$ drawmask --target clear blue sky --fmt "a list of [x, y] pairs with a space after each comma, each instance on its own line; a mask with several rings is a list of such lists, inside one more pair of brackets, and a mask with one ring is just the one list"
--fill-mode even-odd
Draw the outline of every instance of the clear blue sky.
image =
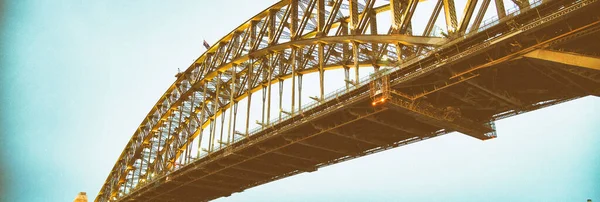
[[[178, 68], [184, 69], [203, 52], [202, 39], [213, 42], [275, 1], [145, 1], [115, 1], [58, 0], [54, 1], [10, 0], [4, 1], [0, 33], [0, 202], [72, 201], [78, 192], [86, 191], [93, 200], [125, 145], [146, 114], [173, 81]], [[600, 97], [587, 97], [582, 99], [500, 121], [497, 125], [499, 138], [484, 142], [459, 134], [448, 135], [324, 168], [316, 172], [298, 175], [250, 189], [219, 201], [493, 201], [585, 201], [588, 197], [600, 202]], [[463, 2], [458, 2], [457, 10], [462, 11]]]

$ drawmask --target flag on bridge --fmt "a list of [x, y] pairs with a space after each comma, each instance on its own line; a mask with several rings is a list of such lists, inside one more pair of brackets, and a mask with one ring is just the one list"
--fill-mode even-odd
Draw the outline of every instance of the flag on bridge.
[[204, 40], [203, 42], [203, 46], [207, 49], [210, 49], [210, 44], [206, 42], [208, 41]]

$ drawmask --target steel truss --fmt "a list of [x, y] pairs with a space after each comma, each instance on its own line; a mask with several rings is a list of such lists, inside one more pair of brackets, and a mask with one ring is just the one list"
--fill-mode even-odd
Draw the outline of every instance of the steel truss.
[[[419, 0], [347, 0], [283, 0], [266, 9], [240, 25], [216, 43], [185, 70], [161, 97], [140, 125], [121, 154], [98, 195], [96, 201], [120, 200], [158, 178], [167, 176], [178, 169], [213, 153], [255, 133], [250, 128], [249, 114], [252, 94], [261, 91], [262, 95], [262, 120], [257, 122], [262, 128], [258, 131], [273, 130], [271, 112], [272, 86], [279, 83], [279, 121], [285, 117], [302, 116], [306, 108], [301, 99], [303, 74], [315, 73], [319, 75], [319, 95], [313, 98], [319, 104], [325, 104], [329, 99], [325, 93], [325, 72], [334, 69], [344, 69], [347, 92], [365, 85], [360, 78], [358, 69], [362, 67], [373, 67], [377, 72], [382, 67], [392, 67], [381, 74], [392, 72], [397, 76], [384, 85], [401, 85], [428, 74], [434, 74], [434, 69], [443, 65], [450, 65], [471, 55], [490, 49], [496, 39], [529, 30], [563, 16], [556, 14], [539, 16], [539, 20], [528, 24], [515, 23], [519, 12], [523, 13], [537, 6], [561, 1], [540, 1], [535, 4], [519, 0], [512, 1], [519, 7], [518, 12], [507, 13], [502, 0], [494, 0], [499, 21], [484, 23], [483, 19], [491, 0], [468, 0], [460, 20], [457, 16], [453, 0], [437, 0], [435, 8], [427, 13], [416, 13]], [[477, 121], [458, 116], [454, 109], [437, 107], [419, 99], [434, 95], [444, 89], [465, 85], [478, 93], [466, 91], [464, 96], [451, 92], [444, 92], [474, 107], [485, 108], [475, 97], [483, 95], [504, 106], [522, 109], [505, 112], [489, 119], [496, 119], [529, 110], [522, 101], [505, 92], [498, 92], [487, 86], [472, 82], [484, 68], [522, 57], [544, 60], [556, 60], [556, 55], [570, 59], [556, 62], [585, 68], [567, 67], [564, 71], [599, 84], [597, 58], [543, 49], [548, 45], [567, 37], [561, 35], [498, 59], [491, 55], [486, 63], [462, 68], [455, 68], [456, 72], [450, 75], [437, 73], [443, 82], [431, 84], [418, 93], [408, 93], [401, 90], [390, 90], [394, 97], [388, 105], [446, 128], [483, 137], [494, 131], [493, 122], [473, 128], [468, 126]], [[460, 47], [456, 44], [469, 37], [479, 37], [481, 32], [494, 26], [513, 28], [509, 30], [489, 32], [499, 34], [483, 38], [467, 47]], [[413, 33], [411, 21], [416, 15], [430, 17], [423, 33]], [[434, 26], [443, 8], [446, 26], [441, 35], [434, 35]], [[382, 20], [377, 18], [392, 16], [392, 20], [387, 33], [378, 33]], [[343, 151], [334, 150], [314, 144], [301, 143], [307, 147], [335, 153], [348, 154]], [[283, 111], [282, 102], [284, 91], [291, 96], [290, 111]], [[571, 8], [576, 9], [596, 2], [596, 0], [580, 1], [562, 12]], [[387, 146], [349, 136], [344, 136], [385, 148], [396, 147], [399, 143]], [[242, 131], [236, 131], [236, 122], [238, 118], [246, 120]], [[600, 94], [600, 90], [581, 87], [583, 93]], [[312, 160], [281, 152], [277, 154], [306, 161]], [[287, 80], [293, 83], [291, 89], [283, 89], [283, 83]], [[239, 101], [247, 101], [247, 109], [238, 109]], [[209, 141], [208, 148], [201, 148], [203, 138]], [[365, 119], [380, 124], [386, 124], [372, 117]], [[297, 170], [311, 171], [313, 167], [302, 167]], [[420, 66], [434, 60], [431, 66]], [[418, 129], [398, 129], [413, 132]], [[355, 75], [350, 75], [350, 69], [354, 69]], [[258, 175], [270, 175], [267, 171]], [[551, 101], [560, 102], [569, 98]], [[197, 138], [198, 145], [192, 145]], [[201, 137], [207, 132], [208, 138]], [[334, 135], [339, 132], [331, 130]]]

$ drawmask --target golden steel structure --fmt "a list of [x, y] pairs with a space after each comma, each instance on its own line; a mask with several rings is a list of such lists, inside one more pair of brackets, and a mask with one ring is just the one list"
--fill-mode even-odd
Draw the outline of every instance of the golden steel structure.
[[[228, 195], [255, 186], [302, 172], [311, 172], [321, 167], [456, 131], [483, 140], [496, 137], [493, 121], [499, 119], [588, 95], [600, 95], [600, 17], [598, 0], [512, 0], [517, 7], [506, 10], [503, 0], [467, 0], [462, 16], [457, 17], [453, 0], [433, 0], [435, 5], [431, 10], [416, 12], [419, 0], [283, 0], [266, 9], [242, 24], [220, 40], [186, 69], [162, 96], [139, 126], [114, 166], [95, 201], [205, 201]], [[302, 105], [303, 74], [318, 73], [319, 93], [309, 104]], [[343, 68], [345, 87], [326, 94], [325, 71]], [[261, 120], [257, 121], [259, 128], [251, 129], [250, 112], [253, 101], [262, 104]], [[417, 17], [429, 19], [422, 33], [413, 32], [412, 22]], [[495, 5], [495, 19], [483, 21], [491, 3]], [[280, 106], [272, 106], [272, 89], [275, 84], [280, 85], [275, 95]], [[374, 74], [360, 76], [358, 68], [374, 68]], [[436, 20], [445, 18], [445, 27], [435, 29]], [[262, 100], [252, 100], [252, 93], [262, 93]], [[282, 102], [284, 95], [292, 97], [289, 103]], [[278, 117], [271, 117], [273, 107], [278, 111]], [[284, 88], [284, 81], [291, 81], [291, 88]], [[243, 101], [247, 108], [237, 110]]]

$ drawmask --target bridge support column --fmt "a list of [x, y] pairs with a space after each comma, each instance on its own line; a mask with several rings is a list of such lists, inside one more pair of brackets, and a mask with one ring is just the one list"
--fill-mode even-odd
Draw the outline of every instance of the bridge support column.
[[358, 42], [353, 42], [353, 57], [354, 63], [355, 75], [355, 79], [354, 83], [358, 84], [360, 82], [359, 79], [360, 79], [359, 76], [359, 52], [360, 46]]
[[443, 0], [444, 7], [444, 11], [448, 33], [449, 35], [457, 30], [458, 25], [457, 20], [457, 16], [456, 16], [454, 0]]
[[471, 27], [469, 32], [475, 31], [479, 29], [484, 16], [486, 12], [491, 1], [492, 0], [483, 0], [483, 1], [478, 12], [476, 17]]
[[[425, 36], [430, 36], [440, 12], [443, 4], [443, 0], [438, 0], [438, 1], [430, 17], [422, 35]], [[423, 48], [423, 46], [419, 46], [416, 51], [416, 54], [421, 54], [421, 52]], [[399, 62], [400, 60], [401, 59], [399, 55]]]
[[262, 129], [264, 129], [265, 124], [265, 110], [267, 89], [265, 85], [263, 85], [262, 90], [262, 111], [261, 109], [262, 116], [260, 124]]
[[212, 123], [211, 136], [209, 143], [210, 143], [209, 153], [213, 152], [215, 148], [214, 148], [216, 132], [216, 114], [219, 110], [220, 106], [220, 99], [219, 101], [221, 84], [222, 73], [218, 71], [218, 76], [214, 79], [216, 79], [216, 84], [215, 95], [213, 103], [214, 107], [214, 113], [211, 118], [212, 118], [211, 123]]
[[207, 88], [207, 83], [205, 82], [202, 87], [203, 89], [201, 107], [200, 119], [198, 128], [199, 132], [197, 137], [198, 139], [197, 153], [197, 157], [200, 158], [202, 149], [201, 146], [202, 141], [203, 137], [204, 127], [203, 125], [206, 120], [205, 121], [206, 103], [207, 105], [205, 98], [206, 100]]
[[302, 74], [298, 74], [298, 112], [301, 113], [302, 111], [302, 101], [301, 103], [302, 97], [302, 80], [303, 76]]
[[150, 161], [152, 154], [154, 150], [154, 141], [151, 141], [150, 139], [150, 145], [149, 150], [148, 157], [146, 161], [146, 165], [145, 170], [144, 177], [142, 182], [149, 180], [149, 175], [152, 170], [150, 166]]
[[283, 108], [283, 93], [284, 81], [283, 79], [279, 79], [279, 116], [278, 118], [280, 122], [282, 118]]
[[505, 9], [503, 0], [495, 0], [495, 4], [497, 12], [498, 19], [501, 19], [505, 17], [506, 15], [506, 11]]
[[350, 77], [349, 68], [350, 67], [344, 66], [344, 74], [346, 91], [349, 91], [350, 87], [351, 82], [352, 83], [349, 78]]
[[297, 77], [296, 72], [296, 51], [295, 47], [292, 51], [291, 58], [291, 69], [292, 73], [291, 90], [291, 108], [290, 112], [293, 117], [295, 110], [295, 95], [296, 77]]
[[271, 96], [272, 82], [273, 76], [272, 78], [273, 72], [273, 68], [275, 68], [273, 56], [275, 55], [271, 54], [269, 57], [269, 59], [268, 64], [269, 62], [268, 69], [268, 74], [267, 78], [268, 78], [267, 86], [268, 90], [267, 94], [268, 98], [267, 105], [267, 116], [266, 125], [269, 126], [270, 124], [270, 119], [271, 101]]
[[[154, 164], [152, 167], [151, 172], [153, 173], [159, 170], [159, 166], [161, 163], [162, 157], [161, 159], [160, 154], [159, 156], [162, 140], [162, 130], [157, 132], [156, 133], [158, 141], [154, 163]], [[154, 176], [150, 176], [151, 179]]]
[[324, 46], [326, 46], [322, 43], [319, 43], [318, 46], [318, 55], [319, 65], [318, 70], [319, 68], [319, 81], [320, 91], [319, 98], [322, 102], [324, 99], [324, 67], [325, 63], [324, 59]]
[[465, 34], [466, 31], [474, 12], [477, 2], [477, 0], [467, 0], [466, 6], [463, 13], [460, 24], [458, 28], [458, 33], [463, 34]]
[[[234, 100], [236, 85], [236, 65], [234, 65], [232, 71], [232, 81], [230, 87], [230, 100], [229, 104], [230, 106], [230, 110], [228, 124], [227, 145], [229, 145], [232, 141], [235, 136], [236, 135], [231, 133], [232, 128], [233, 109], [234, 107], [237, 111], [237, 104]], [[235, 125], [233, 125], [233, 129], [235, 134]]]
[[[247, 91], [247, 105], [246, 118], [245, 129], [245, 133], [246, 139], [249, 135], [249, 127], [251, 103], [252, 93], [251, 91]], [[251, 89], [252, 87], [252, 82], [251, 82], [253, 78], [252, 79], [253, 73], [253, 64], [252, 62], [248, 65], [247, 69], [248, 68], [247, 84], [247, 89]]]

